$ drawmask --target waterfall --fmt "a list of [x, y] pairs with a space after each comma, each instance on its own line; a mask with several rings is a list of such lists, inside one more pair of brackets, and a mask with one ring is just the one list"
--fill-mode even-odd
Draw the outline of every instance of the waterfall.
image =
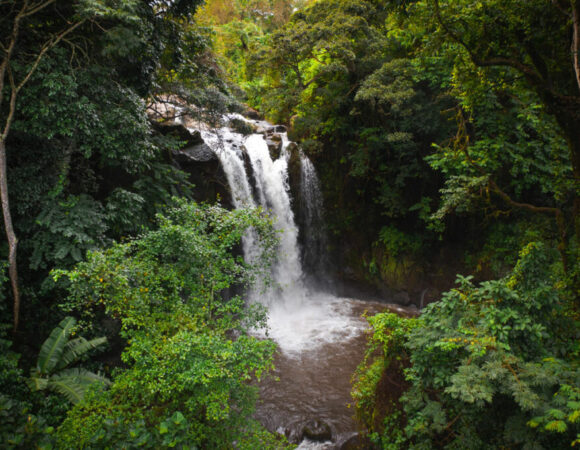
[[[216, 130], [202, 132], [203, 139], [219, 158], [231, 192], [233, 206], [237, 208], [261, 206], [270, 211], [273, 222], [280, 236], [276, 262], [272, 268], [272, 277], [278, 286], [268, 291], [257, 289], [248, 293], [250, 301], [263, 303], [268, 309], [268, 336], [277, 343], [280, 351], [276, 356], [276, 378], [265, 378], [260, 385], [262, 401], [257, 407], [256, 418], [271, 431], [283, 433], [302, 450], [338, 448], [357, 432], [351, 412], [346, 406], [350, 398], [350, 378], [364, 351], [364, 331], [368, 324], [361, 316], [365, 311], [378, 312], [382, 306], [368, 302], [334, 296], [316, 289], [324, 275], [326, 239], [324, 233], [322, 198], [319, 181], [312, 163], [294, 144], [288, 143], [285, 133], [280, 133], [281, 146], [271, 152], [263, 133], [244, 136], [225, 127]], [[313, 419], [322, 420], [332, 428], [332, 442], [313, 442], [303, 438], [303, 428]], [[255, 261], [259, 250], [256, 237], [250, 230], [242, 241], [244, 256], [248, 262]], [[271, 124], [256, 121], [251, 123], [270, 137]], [[315, 283], [306, 282], [310, 278], [316, 279]], [[255, 331], [258, 336], [265, 336], [261, 332]], [[295, 216], [292, 206], [297, 207]]]
[[[275, 340], [287, 355], [299, 355], [303, 352], [313, 350], [329, 342], [343, 341], [360, 334], [361, 321], [352, 319], [348, 302], [331, 295], [308, 288], [304, 282], [303, 260], [310, 275], [320, 276], [324, 262], [320, 257], [325, 254], [325, 244], [322, 229], [322, 200], [318, 178], [311, 162], [295, 145], [289, 145], [286, 133], [277, 133], [282, 142], [279, 157], [272, 158], [264, 134], [254, 134], [244, 136], [225, 127], [211, 131], [203, 131], [202, 136], [205, 142], [218, 156], [226, 176], [232, 195], [233, 206], [237, 208], [261, 206], [271, 212], [275, 227], [279, 232], [279, 243], [276, 260], [272, 269], [272, 277], [276, 286], [267, 290], [255, 289], [249, 293], [250, 301], [259, 302], [268, 307], [268, 336]], [[300, 241], [304, 250], [301, 255], [299, 240], [299, 232], [292, 207], [289, 182], [289, 163], [292, 158], [297, 158], [300, 164], [300, 190], [301, 222], [304, 227]], [[250, 230], [243, 240], [244, 258], [249, 262], [255, 261], [259, 251], [257, 237]], [[264, 122], [254, 122], [259, 128], [272, 130], [272, 126]]]
[[327, 252], [327, 240], [324, 225], [323, 210], [324, 212], [323, 202], [319, 179], [313, 164], [307, 156], [300, 150], [300, 166], [301, 170], [300, 179], [301, 213], [301, 225], [305, 231], [304, 235], [301, 240], [303, 249], [303, 264], [312, 274], [312, 278], [316, 278], [309, 281], [314, 285], [328, 287], [330, 283], [327, 271], [330, 264]]
[[278, 257], [273, 269], [273, 278], [281, 286], [285, 302], [292, 301], [296, 305], [297, 301], [303, 296], [303, 290], [302, 281], [303, 275], [298, 244], [298, 229], [295, 222], [290, 200], [288, 178], [288, 154], [285, 148], [282, 149], [280, 157], [273, 162], [267, 144], [262, 135], [255, 134], [248, 137], [245, 142], [245, 148], [250, 160], [256, 182], [259, 200], [264, 208], [269, 208], [276, 219], [274, 223], [276, 229], [280, 231], [280, 240]]

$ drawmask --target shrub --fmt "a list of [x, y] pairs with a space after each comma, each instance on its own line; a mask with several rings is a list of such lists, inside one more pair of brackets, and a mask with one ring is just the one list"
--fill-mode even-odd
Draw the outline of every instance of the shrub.
[[[554, 256], [540, 244], [533, 243], [523, 248], [518, 262], [510, 275], [505, 278], [474, 285], [469, 277], [458, 277], [458, 287], [444, 294], [441, 301], [428, 306], [419, 319], [395, 319], [384, 315], [372, 320], [374, 331], [371, 347], [378, 342], [384, 343], [381, 350], [385, 368], [397, 357], [408, 355], [410, 366], [405, 372], [409, 388], [400, 399], [406, 418], [403, 437], [378, 430], [377, 441], [385, 448], [502, 448], [515, 445], [530, 448], [563, 448], [580, 441], [580, 411], [579, 326], [562, 298], [561, 285], [552, 275]], [[362, 414], [368, 412], [369, 396], [375, 393], [369, 388], [357, 402]], [[368, 368], [360, 367], [360, 374], [371, 373]]]

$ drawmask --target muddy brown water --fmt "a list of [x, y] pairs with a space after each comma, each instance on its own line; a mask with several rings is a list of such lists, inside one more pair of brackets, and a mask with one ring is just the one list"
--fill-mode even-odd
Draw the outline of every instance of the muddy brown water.
[[[357, 434], [357, 427], [354, 418], [354, 407], [348, 407], [351, 402], [351, 378], [356, 368], [363, 358], [366, 341], [366, 331], [369, 327], [367, 321], [361, 317], [365, 312], [372, 314], [388, 310], [402, 314], [414, 315], [415, 311], [397, 305], [341, 298], [337, 305], [349, 331], [343, 336], [335, 333], [332, 337], [325, 339], [320, 337], [317, 332], [324, 336], [332, 326], [325, 322], [321, 323], [322, 329], [316, 330], [315, 322], [307, 327], [313, 342], [306, 342], [298, 349], [292, 345], [292, 351], [285, 351], [283, 341], [276, 357], [274, 374], [260, 383], [261, 400], [258, 405], [256, 417], [268, 430], [286, 435], [291, 443], [300, 443], [299, 449], [340, 449], [345, 442]], [[318, 420], [328, 425], [332, 433], [331, 441], [315, 442], [302, 438], [304, 426], [312, 420]], [[295, 326], [297, 333], [301, 331], [299, 326]]]

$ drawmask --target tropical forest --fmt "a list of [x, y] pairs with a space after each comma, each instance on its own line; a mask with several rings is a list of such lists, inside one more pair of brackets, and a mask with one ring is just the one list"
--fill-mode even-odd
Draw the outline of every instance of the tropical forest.
[[0, 431], [0, 449], [300, 449], [305, 450], [446, 449], [580, 449], [580, 0], [0, 0]]

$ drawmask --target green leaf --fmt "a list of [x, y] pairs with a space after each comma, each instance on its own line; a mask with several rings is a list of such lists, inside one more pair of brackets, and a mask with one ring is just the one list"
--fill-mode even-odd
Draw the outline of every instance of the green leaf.
[[82, 337], [80, 337], [69, 341], [65, 346], [60, 360], [56, 368], [57, 369], [61, 369], [75, 362], [90, 350], [99, 347], [107, 342], [107, 338], [105, 337], [96, 338], [89, 341]]
[[185, 419], [185, 418], [181, 412], [178, 411], [174, 413], [174, 414], [172, 417], [173, 422], [178, 425], [182, 423]]
[[76, 319], [69, 316], [64, 318], [56, 328], [52, 331], [50, 335], [45, 341], [40, 350], [37, 363], [37, 370], [39, 374], [48, 375], [57, 367], [72, 329], [76, 323]]
[[556, 420], [558, 421], [552, 421], [547, 424], [546, 423], [545, 429], [549, 431], [555, 431], [561, 433], [565, 432], [567, 430], [567, 426], [565, 422], [561, 420]]

